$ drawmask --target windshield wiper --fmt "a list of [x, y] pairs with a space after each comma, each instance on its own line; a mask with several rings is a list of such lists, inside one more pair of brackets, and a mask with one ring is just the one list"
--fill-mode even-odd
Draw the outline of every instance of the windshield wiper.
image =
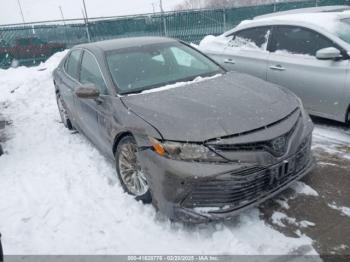
[[170, 85], [171, 85], [182, 82], [190, 82], [195, 80], [196, 78], [201, 77], [203, 78], [208, 77], [214, 76], [218, 74], [223, 74], [226, 72], [219, 70], [218, 71], [210, 72], [205, 74], [199, 75], [191, 76], [184, 78], [171, 81], [169, 81], [153, 85], [149, 86], [146, 86], [141, 89], [133, 90], [134, 91], [124, 92], [120, 94], [122, 95], [139, 94], [143, 92], [144, 91], [150, 90], [165, 86]]
[[121, 93], [121, 95], [125, 95], [136, 94], [142, 93], [144, 91], [142, 88], [141, 90], [137, 90], [126, 92]]

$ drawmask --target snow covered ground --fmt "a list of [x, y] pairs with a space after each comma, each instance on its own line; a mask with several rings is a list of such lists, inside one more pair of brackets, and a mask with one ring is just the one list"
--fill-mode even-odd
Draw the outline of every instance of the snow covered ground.
[[[0, 231], [2, 235], [5, 254], [284, 254], [299, 253], [316, 254], [312, 246], [312, 239], [304, 235], [297, 238], [288, 237], [274, 229], [261, 218], [259, 209], [253, 209], [243, 213], [231, 222], [210, 224], [190, 227], [179, 224], [173, 224], [156, 213], [153, 207], [143, 205], [124, 193], [116, 178], [113, 164], [107, 161], [82, 135], [66, 130], [60, 122], [55, 99], [51, 73], [65, 53], [55, 54], [49, 61], [37, 67], [0, 70], [0, 111], [14, 123], [7, 131], [9, 138], [5, 145], [6, 154], [0, 158]], [[317, 146], [326, 147], [330, 150], [334, 150], [332, 139], [342, 143], [350, 143], [350, 136], [342, 136], [340, 130], [317, 127], [315, 134]], [[293, 188], [298, 193], [313, 193], [312, 189], [306, 187], [304, 183], [300, 183]], [[283, 216], [274, 217], [276, 221], [282, 220]], [[298, 222], [301, 227], [307, 222]]]

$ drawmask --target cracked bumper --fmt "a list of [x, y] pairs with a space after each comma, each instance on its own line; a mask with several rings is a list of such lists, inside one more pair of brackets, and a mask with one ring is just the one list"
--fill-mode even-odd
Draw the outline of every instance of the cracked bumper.
[[[244, 167], [236, 163], [219, 164], [215, 163], [203, 163], [187, 162], [171, 160], [159, 156], [151, 150], [147, 150], [140, 153], [142, 156], [140, 159], [149, 183], [152, 195], [154, 206], [162, 213], [174, 220], [186, 222], [201, 223], [217, 220], [229, 219], [244, 210], [252, 207], [258, 205], [289, 187], [292, 183], [300, 179], [312, 170], [315, 165], [315, 160], [310, 149], [311, 145], [311, 141], [306, 147], [295, 154], [284, 159], [272, 165], [257, 168], [256, 166]], [[299, 155], [302, 153], [304, 157], [303, 164], [297, 163]], [[302, 168], [298, 167], [302, 164]]]

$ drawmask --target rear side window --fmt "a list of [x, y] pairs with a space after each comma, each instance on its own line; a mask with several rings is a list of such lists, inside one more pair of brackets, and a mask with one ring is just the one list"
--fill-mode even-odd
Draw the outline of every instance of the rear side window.
[[233, 39], [229, 42], [229, 46], [232, 47], [239, 47], [247, 49], [264, 50], [266, 50], [267, 44], [269, 39], [270, 31], [270, 27], [257, 27], [255, 28], [245, 29], [234, 34]]
[[94, 84], [101, 94], [107, 94], [107, 88], [104, 81], [102, 74], [96, 60], [93, 55], [92, 55], [88, 52], [85, 51], [83, 55], [81, 68], [80, 77], [80, 82], [83, 84]]
[[76, 79], [77, 81], [78, 77], [79, 64], [82, 51], [80, 50], [75, 50], [71, 52], [67, 60], [65, 65], [65, 69], [68, 75], [69, 75], [75, 79]]
[[272, 52], [279, 52], [304, 55], [315, 56], [317, 51], [323, 48], [332, 47], [336, 47], [334, 43], [330, 40], [324, 36], [312, 30], [306, 29], [301, 27], [285, 26], [279, 26], [274, 29], [272, 39], [270, 50]]

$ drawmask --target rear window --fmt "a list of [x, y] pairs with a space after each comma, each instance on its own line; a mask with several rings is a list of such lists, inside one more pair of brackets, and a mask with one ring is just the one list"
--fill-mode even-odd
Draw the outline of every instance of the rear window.
[[233, 39], [229, 42], [229, 46], [232, 47], [236, 47], [249, 49], [262, 50], [266, 50], [267, 45], [270, 33], [270, 27], [257, 27], [255, 28], [245, 29], [234, 34]]

